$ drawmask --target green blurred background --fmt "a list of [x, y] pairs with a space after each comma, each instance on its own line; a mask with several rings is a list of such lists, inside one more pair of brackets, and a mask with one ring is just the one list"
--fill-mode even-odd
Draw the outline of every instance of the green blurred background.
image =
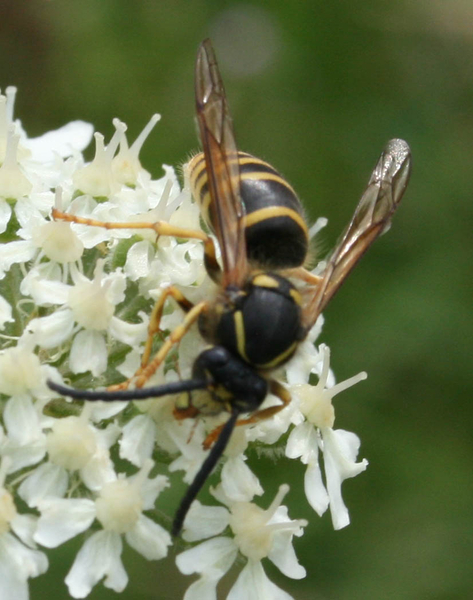
[[[411, 183], [391, 231], [376, 244], [326, 312], [326, 324], [322, 339], [332, 347], [332, 365], [339, 380], [366, 369], [370, 378], [336, 399], [337, 426], [356, 432], [362, 439], [361, 456], [370, 459], [368, 471], [343, 485], [352, 520], [351, 527], [334, 533], [329, 517], [317, 518], [299, 491], [304, 469], [291, 463], [284, 477], [267, 461], [264, 504], [268, 505], [281, 479], [291, 482], [290, 515], [311, 520], [305, 536], [295, 542], [296, 550], [309, 575], [305, 580], [292, 582], [266, 563], [268, 575], [297, 599], [398, 599], [447, 600], [473, 598], [473, 514], [471, 364], [472, 317], [473, 123], [473, 3], [469, 0], [364, 1], [334, 0], [252, 2], [83, 0], [79, 2], [0, 0], [0, 86], [17, 85], [19, 90], [15, 112], [31, 137], [81, 117], [110, 139], [113, 116], [126, 121], [131, 141], [155, 111], [164, 116], [141, 153], [143, 165], [158, 177], [162, 162], [178, 165], [197, 147], [193, 115], [193, 66], [198, 42], [211, 35], [219, 57], [240, 147], [272, 162], [298, 190], [312, 221], [321, 214], [330, 220], [322, 238], [328, 251], [349, 219], [384, 143], [392, 137], [403, 137], [411, 145], [414, 163]], [[151, 564], [128, 549], [123, 556], [131, 580], [122, 597], [137, 599], [179, 599], [190, 580], [179, 576], [171, 560]], [[47, 575], [31, 582], [33, 600], [68, 597], [63, 579], [77, 551], [77, 540], [50, 554], [52, 566]], [[115, 594], [97, 585], [90, 599], [118, 598]], [[170, 512], [180, 496], [166, 497]]]

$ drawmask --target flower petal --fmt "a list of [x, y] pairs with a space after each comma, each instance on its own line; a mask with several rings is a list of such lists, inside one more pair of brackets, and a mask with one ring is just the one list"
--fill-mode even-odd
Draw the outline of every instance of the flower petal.
[[322, 432], [324, 444], [324, 459], [328, 493], [330, 498], [330, 507], [333, 525], [336, 530], [340, 529], [348, 525], [350, 521], [347, 507], [344, 504], [341, 492], [341, 485], [344, 480], [355, 476], [365, 470], [368, 464], [367, 460], [365, 459], [357, 463], [356, 460], [360, 444], [359, 438], [353, 433], [342, 430], [333, 430], [329, 428], [324, 428]]
[[7, 533], [0, 535], [0, 598], [19, 600], [28, 600], [29, 596], [28, 592], [27, 581], [28, 577], [35, 577], [45, 572], [48, 567], [48, 561], [46, 555], [42, 552], [29, 548], [25, 546], [11, 534]]
[[248, 561], [247, 565], [243, 568], [234, 585], [227, 596], [227, 600], [293, 600], [292, 596], [282, 590], [267, 578], [260, 561]]
[[229, 513], [227, 509], [223, 507], [213, 506], [204, 506], [196, 499], [192, 504], [189, 510], [184, 523], [184, 530], [183, 537], [187, 542], [192, 542], [212, 537], [223, 532], [229, 523]]
[[120, 457], [129, 460], [133, 464], [139, 467], [143, 466], [144, 461], [151, 457], [154, 447], [156, 435], [156, 426], [152, 419], [146, 415], [138, 415], [123, 427], [123, 436], [119, 442], [120, 448]]
[[56, 499], [50, 498], [42, 501], [38, 507], [41, 515], [38, 521], [38, 527], [34, 537], [35, 541], [44, 546], [51, 548], [56, 547], [80, 533], [88, 529], [95, 518], [95, 504], [92, 500], [86, 499]]
[[289, 435], [285, 451], [286, 457], [294, 459], [300, 457], [302, 462], [306, 464], [312, 459], [313, 454], [317, 455], [318, 451], [318, 439], [316, 430], [312, 424], [306, 421], [293, 429]]
[[13, 567], [14, 566], [3, 559], [4, 552], [0, 551], [0, 598], [20, 600], [29, 600], [29, 592], [27, 579], [20, 576]]
[[221, 578], [229, 569], [233, 563], [237, 555], [237, 548], [232, 539], [225, 537], [217, 537], [206, 541], [190, 549], [183, 552], [176, 557], [176, 564], [181, 573], [188, 575], [194, 573], [200, 573], [211, 574], [215, 577]]
[[34, 533], [36, 533], [38, 517], [28, 514], [17, 514], [10, 523], [11, 529], [20, 540], [30, 548], [37, 548], [34, 539]]
[[63, 497], [67, 491], [68, 481], [68, 476], [66, 470], [59, 466], [48, 462], [41, 465], [30, 474], [21, 484], [18, 489], [19, 496], [31, 507], [37, 507], [40, 501], [50, 497]]
[[103, 336], [100, 332], [93, 330], [81, 330], [75, 337], [71, 349], [69, 362], [71, 370], [75, 373], [83, 373], [89, 371], [96, 377], [100, 375], [106, 370], [107, 364], [107, 352], [105, 340]]
[[97, 401], [93, 403], [90, 419], [96, 423], [103, 420], [107, 420], [113, 417], [125, 409], [128, 404], [127, 402], [119, 401], [112, 402], [106, 401]]
[[70, 595], [75, 598], [84, 598], [89, 594], [93, 586], [105, 577], [104, 585], [116, 592], [122, 592], [128, 583], [128, 577], [121, 560], [122, 544], [120, 536], [116, 532], [100, 531], [90, 537], [84, 544], [78, 554], [71, 569], [65, 579]]
[[63, 343], [72, 335], [74, 324], [72, 313], [68, 308], [64, 310], [59, 310], [49, 316], [37, 318], [32, 320], [27, 327], [27, 331], [33, 332], [36, 336], [36, 340], [42, 347], [47, 349], [56, 347]]
[[300, 565], [296, 556], [294, 548], [292, 544], [292, 539], [295, 532], [288, 530], [290, 531], [281, 531], [275, 534], [273, 539], [273, 543], [268, 555], [268, 557], [278, 568], [285, 576], [295, 579], [303, 579], [306, 575], [306, 571], [304, 567]]
[[83, 121], [78, 120], [70, 122], [56, 130], [50, 131], [36, 138], [30, 138], [22, 142], [32, 153], [32, 159], [39, 162], [48, 162], [53, 160], [56, 154], [63, 158], [67, 158], [76, 152], [84, 150], [90, 143], [93, 133], [93, 126]]
[[97, 491], [101, 489], [105, 483], [117, 480], [113, 462], [111, 459], [109, 451], [107, 447], [98, 446], [96, 451], [92, 457], [80, 471], [81, 479], [88, 488], [93, 491]]
[[307, 499], [309, 503], [319, 516], [323, 515], [327, 509], [330, 501], [329, 496], [324, 484], [318, 460], [308, 463], [304, 479], [304, 488]]
[[60, 281], [61, 269], [59, 265], [51, 262], [47, 262], [32, 268], [22, 281], [20, 285], [20, 290], [23, 295], [32, 297], [37, 305], [45, 306], [50, 305], [60, 305], [67, 302], [70, 286]]
[[184, 600], [217, 600], [217, 587], [220, 577], [213, 574], [203, 574], [200, 578], [189, 586], [184, 595]]
[[125, 535], [126, 539], [130, 546], [142, 555], [149, 560], [158, 560], [163, 558], [167, 555], [168, 549], [172, 542], [170, 534], [162, 527], [144, 515], [141, 514], [134, 528]]
[[25, 395], [10, 398], [7, 402], [4, 412], [4, 420], [8, 435], [9, 441], [19, 445], [25, 445], [39, 440], [43, 438], [38, 413], [30, 397]]
[[231, 501], [244, 502], [248, 502], [252, 500], [255, 495], [262, 495], [264, 491], [257, 477], [252, 472], [243, 460], [242, 455], [235, 457], [230, 457], [225, 463], [222, 469], [221, 476], [221, 483], [225, 494]]
[[2, 450], [2, 454], [9, 457], [11, 459], [11, 463], [8, 469], [8, 473], [14, 473], [19, 470], [28, 466], [35, 465], [43, 459], [46, 453], [45, 440], [44, 435], [42, 440], [38, 440], [34, 442], [29, 442], [25, 445], [18, 445], [7, 443]]
[[[164, 475], [157, 475], [153, 478], [146, 478], [142, 484], [140, 492], [141, 494], [143, 510], [150, 510], [154, 509], [156, 500], [159, 494], [170, 485], [168, 477]], [[139, 473], [129, 479], [133, 480]]]
[[150, 242], [144, 240], [134, 244], [128, 251], [124, 270], [127, 276], [133, 281], [135, 281], [140, 278], [148, 276], [151, 262], [154, 253]]
[[37, 250], [34, 244], [30, 241], [22, 241], [13, 241], [0, 245], [0, 278], [3, 278], [5, 274], [14, 263], [25, 263], [31, 260], [36, 254]]
[[146, 340], [147, 334], [147, 324], [142, 322], [140, 323], [129, 323], [114, 316], [111, 319], [109, 325], [109, 332], [114, 338], [123, 343], [133, 347], [138, 345], [142, 342]]

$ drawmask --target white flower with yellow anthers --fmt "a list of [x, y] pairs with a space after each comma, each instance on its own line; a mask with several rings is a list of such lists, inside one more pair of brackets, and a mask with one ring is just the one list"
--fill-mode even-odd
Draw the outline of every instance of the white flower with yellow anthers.
[[[356, 435], [347, 431], [333, 429], [335, 417], [332, 397], [365, 379], [367, 375], [363, 372], [343, 382], [327, 387], [327, 383], [330, 373], [330, 349], [322, 344], [319, 349], [321, 357], [321, 368], [317, 385], [297, 384], [290, 386], [291, 391], [299, 400], [299, 409], [305, 418], [304, 422], [294, 428], [289, 436], [285, 454], [290, 458], [300, 458], [307, 467], [305, 478], [305, 491], [308, 501], [318, 514], [322, 515], [329, 506], [335, 530], [349, 525], [349, 515], [341, 494], [341, 485], [344, 480], [357, 475], [366, 469], [368, 463], [366, 459], [356, 462], [360, 441]], [[326, 484], [324, 485], [318, 457], [319, 451], [323, 452]]]
[[42, 365], [38, 356], [34, 353], [35, 345], [33, 336], [26, 334], [19, 340], [17, 345], [7, 348], [0, 353], [0, 393], [9, 398], [3, 405], [3, 423], [7, 434], [2, 441], [0, 450], [2, 455], [9, 457], [8, 468], [11, 473], [28, 466], [34, 465], [41, 461], [45, 455], [46, 451], [45, 445], [46, 441], [45, 430], [48, 425], [48, 419], [43, 415], [42, 411], [45, 404], [55, 396], [44, 383], [47, 378], [57, 376], [54, 369], [46, 364]]
[[102, 528], [86, 540], [65, 580], [71, 596], [75, 598], [82, 598], [88, 595], [94, 585], [104, 578], [104, 585], [118, 592], [123, 591], [129, 580], [121, 560], [123, 535], [130, 546], [149, 560], [159, 560], [167, 555], [167, 549], [171, 542], [170, 533], [143, 514], [143, 511], [153, 509], [157, 498], [161, 491], [169, 485], [166, 476], [159, 475], [152, 479], [147, 478], [154, 464], [149, 459], [139, 472], [132, 477], [119, 476], [103, 484], [94, 500], [85, 498], [69, 499], [46, 499], [39, 503], [40, 518], [34, 539], [43, 546], [51, 548], [56, 547], [89, 528], [96, 519]]
[[88, 489], [96, 491], [106, 482], [115, 479], [114, 466], [110, 456], [109, 448], [115, 443], [120, 432], [117, 425], [110, 423], [106, 428], [98, 429], [91, 422], [92, 406], [86, 405], [79, 416], [70, 416], [59, 419], [48, 419], [45, 425], [49, 427], [43, 437], [43, 449], [49, 459], [34, 470], [29, 472], [19, 487], [19, 494], [30, 507], [37, 507], [45, 498], [54, 497], [61, 497], [65, 495], [69, 486], [71, 474], [78, 473], [74, 480], [76, 485], [83, 483]]
[[[192, 542], [213, 537], [178, 556], [175, 563], [183, 574], [199, 573], [200, 578], [188, 588], [184, 600], [211, 600], [216, 598], [216, 587], [219, 581], [231, 567], [239, 553], [248, 560], [228, 595], [226, 600], [290, 600], [291, 596], [279, 588], [267, 578], [261, 563], [264, 558], [268, 558], [285, 575], [294, 579], [304, 578], [307, 571], [298, 563], [292, 544], [293, 536], [300, 537], [307, 522], [303, 520], [289, 520], [287, 507], [281, 504], [290, 487], [283, 484], [270, 506], [265, 510], [250, 502], [232, 502], [227, 499], [228, 510], [222, 507], [203, 507], [197, 501], [192, 507], [185, 522], [184, 539]], [[223, 537], [218, 535], [229, 526], [234, 537]]]
[[[69, 223], [52, 221], [45, 218], [40, 210], [26, 198], [20, 198], [15, 204], [15, 214], [20, 227], [17, 232], [21, 240], [11, 242], [0, 247], [0, 271], [4, 274], [15, 264], [21, 263], [23, 267], [25, 262], [32, 261], [29, 271], [22, 280], [20, 290], [24, 296], [31, 296], [38, 306], [47, 306], [51, 304], [59, 304], [67, 298], [67, 282], [69, 278], [71, 265], [75, 264], [77, 269], [82, 270], [81, 260], [84, 250], [84, 246], [77, 234], [72, 229]], [[62, 188], [57, 187], [55, 194], [51, 192], [43, 195], [43, 199], [48, 199], [49, 203], [47, 207], [48, 213], [53, 200], [56, 205], [60, 205], [62, 201]]]
[[[87, 165], [80, 153], [92, 137], [92, 126], [77, 121], [31, 141], [13, 117], [14, 89], [9, 87], [0, 102], [0, 387], [2, 415], [0, 437], [0, 597], [27, 600], [27, 579], [47, 570], [47, 561], [33, 543], [53, 548], [82, 533], [85, 540], [66, 580], [71, 597], [85, 597], [99, 580], [119, 592], [129, 581], [121, 559], [123, 539], [151, 561], [165, 557], [172, 539], [163, 527], [172, 517], [151, 511], [160, 492], [169, 485], [167, 474], [180, 471], [184, 481], [191, 484], [211, 450], [203, 448], [228, 418], [227, 410], [193, 419], [186, 394], [133, 402], [79, 403], [64, 400], [46, 386], [47, 379], [86, 389], [128, 380], [132, 389], [142, 357], [153, 356], [168, 333], [182, 326], [186, 305], [175, 303], [181, 292], [192, 306], [213, 298], [218, 290], [204, 267], [200, 212], [185, 183], [183, 190], [172, 167], [165, 165], [157, 180], [139, 162], [139, 150], [160, 117], [154, 115], [133, 144], [127, 144], [125, 123], [114, 119], [115, 132], [108, 144], [96, 133], [96, 157]], [[281, 504], [288, 488], [283, 485], [268, 509], [262, 509], [252, 501], [263, 494], [257, 463], [252, 471], [245, 460], [252, 448], [275, 459], [284, 456], [286, 434], [289, 438], [286, 454], [307, 464], [306, 489], [309, 501], [320, 514], [330, 505], [335, 527], [346, 525], [348, 514], [339, 493], [343, 479], [364, 470], [366, 461], [355, 463], [359, 442], [355, 435], [333, 429], [332, 396], [354, 380], [337, 385], [328, 366], [328, 354], [313, 347], [323, 323], [320, 317], [292, 360], [273, 376], [289, 389], [293, 401], [272, 417], [235, 428], [212, 480], [214, 496], [222, 506], [205, 508], [195, 501], [187, 516], [183, 537], [190, 547], [176, 558], [182, 574], [199, 573], [199, 580], [190, 586], [185, 598], [215, 599], [217, 583], [240, 555], [246, 562], [228, 597], [232, 600], [289, 599], [288, 595], [269, 581], [262, 567], [266, 557], [286, 575], [297, 579], [305, 576], [292, 547], [293, 538], [302, 535], [306, 521], [288, 519], [288, 509]], [[208, 346], [194, 323], [145, 384], [166, 385], [191, 378], [195, 358]], [[176, 295], [166, 301], [153, 344], [144, 347], [152, 304], [171, 286]], [[116, 456], [137, 473], [133, 477], [117, 476]], [[198, 232], [196, 238], [176, 238], [165, 233], [177, 229]], [[268, 394], [263, 408], [282, 403], [279, 396]], [[326, 485], [322, 481], [317, 451], [323, 453]], [[30, 514], [17, 517], [17, 498]], [[156, 460], [163, 475], [149, 478]], [[312, 373], [320, 377], [317, 386], [307, 385]], [[310, 230], [314, 234], [325, 222], [320, 219]], [[149, 228], [158, 221], [164, 228]]]
[[[119, 222], [168, 220], [182, 202], [180, 186], [173, 168], [163, 164], [164, 176], [157, 180], [151, 180], [149, 173], [141, 167], [137, 153], [158, 120], [155, 114], [133, 145], [129, 149], [125, 137], [126, 125], [117, 119], [112, 120], [116, 130], [108, 145], [104, 147], [104, 138], [101, 134], [95, 133], [96, 151], [94, 160], [73, 173], [72, 180], [73, 200], [64, 207], [72, 214], [103, 222]], [[86, 248], [92, 248], [102, 242], [129, 238], [135, 233], [131, 228], [119, 229], [107, 229], [75, 224], [74, 229], [79, 233]], [[154, 242], [157, 236], [150, 230], [149, 232], [141, 232], [144, 238]], [[118, 146], [121, 152], [115, 156]]]
[[80, 121], [72, 122], [61, 128], [34, 139], [28, 139], [19, 122], [13, 120], [16, 87], [8, 87], [4, 95], [0, 95], [0, 233], [5, 231], [11, 215], [11, 207], [19, 199], [25, 197], [40, 210], [44, 207], [42, 193], [50, 189], [45, 187], [45, 182], [49, 182], [52, 187], [59, 183], [59, 174], [63, 176], [67, 171], [64, 167], [64, 159], [80, 152], [89, 144], [94, 129], [90, 124]]
[[4, 599], [27, 600], [28, 596], [28, 578], [36, 577], [46, 571], [48, 567], [48, 561], [46, 555], [38, 550], [33, 539], [33, 534], [36, 527], [37, 517], [32, 515], [23, 515], [18, 513], [14, 498], [5, 486], [5, 478], [10, 466], [10, 459], [5, 457], [1, 460], [0, 471], [0, 598]]
[[50, 315], [32, 320], [28, 326], [28, 331], [34, 332], [37, 343], [44, 348], [53, 348], [65, 343], [68, 339], [73, 338], [70, 354], [70, 367], [73, 373], [81, 373], [89, 371], [95, 376], [101, 375], [107, 369], [107, 342], [104, 333], [131, 346], [141, 343], [146, 337], [146, 322], [133, 325], [123, 321], [114, 315], [116, 305], [125, 300], [126, 278], [119, 269], [109, 274], [104, 273], [104, 264], [101, 259], [96, 265], [94, 277], [91, 281], [76, 270], [71, 268], [71, 273], [75, 285], [66, 287], [67, 299], [64, 303], [64, 295], [59, 296], [59, 303], [63, 304], [61, 309]]
[[3, 232], [6, 228], [5, 216], [9, 214], [4, 202], [8, 199], [12, 200], [16, 200], [31, 193], [33, 188], [32, 184], [24, 174], [18, 162], [18, 148], [20, 139], [20, 135], [16, 131], [16, 127], [12, 124], [8, 129], [7, 135], [6, 152], [0, 170], [0, 197], [5, 200], [2, 204], [3, 221], [2, 226]]

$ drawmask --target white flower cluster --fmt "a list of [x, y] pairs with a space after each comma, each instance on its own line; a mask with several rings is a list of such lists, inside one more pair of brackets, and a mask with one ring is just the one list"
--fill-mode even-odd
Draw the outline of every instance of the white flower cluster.
[[[228, 416], [175, 420], [172, 397], [129, 403], [69, 403], [47, 388], [47, 378], [85, 388], [114, 383], [135, 373], [146, 338], [150, 311], [165, 286], [175, 283], [192, 302], [207, 298], [215, 291], [203, 267], [202, 243], [155, 236], [151, 230], [107, 229], [51, 220], [51, 208], [106, 222], [167, 221], [179, 227], [199, 229], [199, 213], [186, 188], [182, 190], [172, 167], [164, 166], [164, 177], [155, 181], [141, 166], [138, 156], [141, 146], [160, 117], [156, 114], [135, 142], [128, 147], [124, 124], [115, 119], [115, 134], [105, 148], [103, 135], [95, 134], [96, 156], [86, 165], [81, 154], [93, 135], [91, 125], [76, 121], [36, 139], [28, 139], [19, 122], [13, 119], [14, 87], [0, 95], [0, 394], [2, 413], [0, 437], [0, 598], [28, 599], [28, 579], [46, 572], [49, 560], [38, 547], [53, 548], [84, 532], [89, 533], [65, 580], [71, 597], [84, 598], [98, 582], [120, 593], [129, 580], [121, 559], [123, 540], [150, 561], [165, 557], [171, 544], [168, 521], [156, 509], [157, 496], [170, 485], [169, 473], [179, 470], [190, 484], [207, 454], [202, 445], [204, 438]], [[302, 536], [306, 521], [290, 519], [282, 501], [290, 488], [284, 484], [266, 510], [252, 501], [264, 492], [256, 475], [247, 467], [245, 452], [254, 442], [285, 450], [286, 457], [300, 459], [307, 467], [304, 485], [308, 501], [320, 516], [330, 507], [334, 527], [339, 530], [350, 522], [341, 494], [341, 483], [366, 469], [367, 461], [356, 462], [360, 441], [353, 433], [334, 429], [333, 396], [367, 376], [363, 373], [336, 386], [329, 365], [329, 349], [313, 345], [322, 325], [321, 317], [293, 360], [280, 373], [294, 400], [273, 418], [234, 430], [212, 493], [221, 506], [203, 506], [195, 500], [185, 521], [183, 536], [189, 547], [177, 556], [177, 566], [183, 574], [197, 573], [200, 577], [188, 588], [185, 599], [215, 599], [217, 584], [239, 555], [247, 560], [227, 598], [231, 600], [291, 598], [267, 579], [261, 561], [267, 557], [289, 578], [305, 577], [292, 546], [293, 536]], [[149, 382], [154, 385], [187, 377], [203, 342], [194, 327]], [[161, 327], [168, 332], [181, 322], [182, 312], [170, 300]], [[128, 474], [118, 471], [112, 455], [130, 463]], [[313, 373], [319, 378], [316, 386], [308, 382]], [[270, 395], [264, 406], [280, 402]]]

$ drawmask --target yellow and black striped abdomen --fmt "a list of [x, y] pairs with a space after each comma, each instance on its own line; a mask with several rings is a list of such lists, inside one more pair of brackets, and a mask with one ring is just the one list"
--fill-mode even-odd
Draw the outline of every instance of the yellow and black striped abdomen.
[[[245, 208], [245, 224], [248, 259], [257, 266], [273, 269], [296, 267], [303, 264], [307, 255], [309, 242], [308, 231], [300, 201], [292, 188], [271, 165], [244, 152], [238, 152], [240, 172], [240, 195]], [[200, 153], [189, 162], [190, 181], [193, 195], [200, 207], [202, 216], [208, 225], [213, 229], [210, 206], [211, 199], [208, 188], [204, 156]]]

